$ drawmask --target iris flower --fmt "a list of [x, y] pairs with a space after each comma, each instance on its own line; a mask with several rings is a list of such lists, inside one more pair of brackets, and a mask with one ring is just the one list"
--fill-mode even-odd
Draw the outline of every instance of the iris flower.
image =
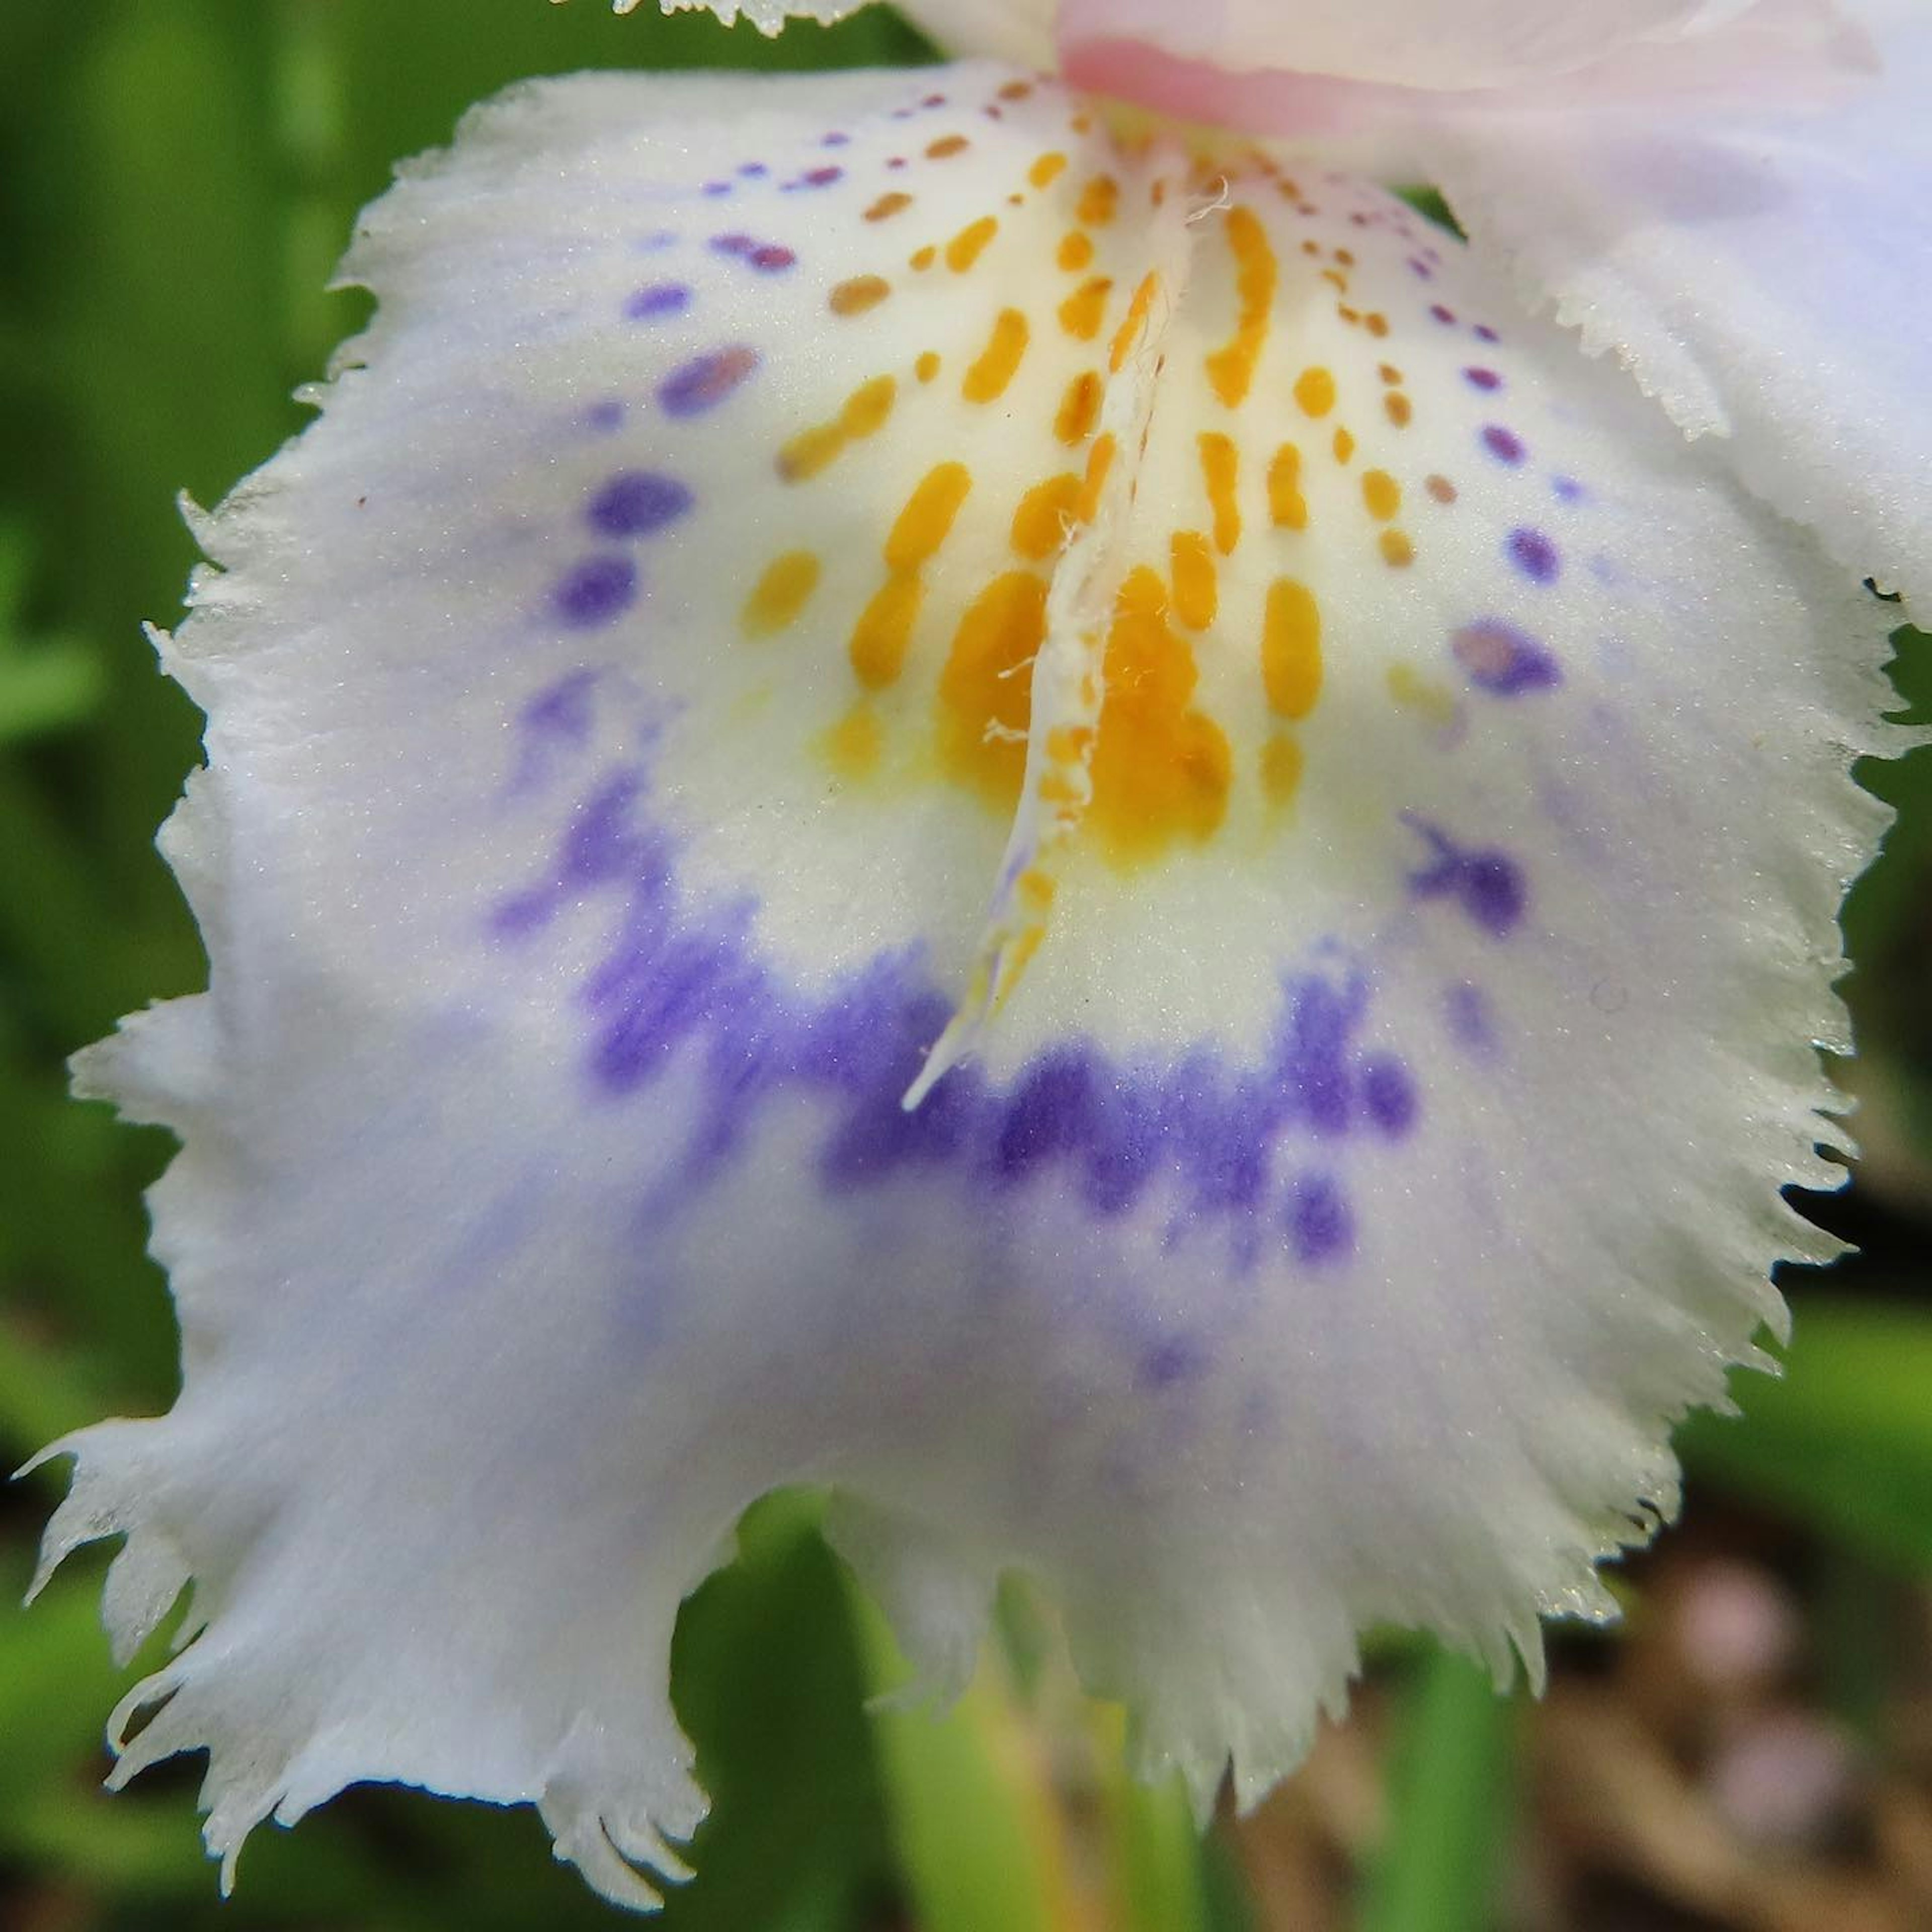
[[[483, 108], [365, 215], [346, 268], [380, 307], [314, 398], [318, 419], [196, 526], [208, 556], [164, 662], [208, 715], [207, 755], [164, 836], [209, 949], [209, 990], [138, 1014], [80, 1060], [83, 1087], [181, 1138], [152, 1207], [184, 1332], [184, 1384], [172, 1413], [83, 1430], [46, 1558], [117, 1535], [106, 1616], [127, 1653], [193, 1588], [181, 1645], [116, 1714], [116, 1776], [203, 1747], [212, 1851], [368, 1778], [538, 1807], [563, 1856], [612, 1898], [648, 1904], [704, 1811], [668, 1690], [673, 1622], [761, 1492], [823, 1484], [836, 1538], [932, 1692], [960, 1688], [1005, 1570], [1046, 1586], [1086, 1684], [1129, 1706], [1136, 1768], [1253, 1801], [1343, 1704], [1366, 1625], [1424, 1626], [1509, 1676], [1540, 1672], [1540, 1618], [1612, 1615], [1595, 1568], [1676, 1508], [1670, 1428], [1784, 1321], [1769, 1269], [1835, 1250], [1780, 1192], [1834, 1181], [1838, 901], [1885, 823], [1850, 764], [1888, 748], [1886, 633], [1932, 592], [1927, 124], [1932, 34], [1904, 8], [1798, 0], [927, 0], [955, 65], [808, 77], [590, 76], [521, 87]], [[1468, 244], [1390, 190], [1438, 183]]]

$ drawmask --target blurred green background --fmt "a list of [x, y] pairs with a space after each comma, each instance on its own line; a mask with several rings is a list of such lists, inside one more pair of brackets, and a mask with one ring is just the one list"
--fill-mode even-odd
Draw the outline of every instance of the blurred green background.
[[[1398, 1639], [1382, 1644], [1356, 1716], [1275, 1800], [1198, 1844], [1173, 1793], [1132, 1788], [1119, 1772], [1118, 1713], [1084, 1704], [1066, 1681], [1037, 1606], [1016, 1592], [982, 1682], [944, 1720], [866, 1708], [896, 1670], [888, 1640], [818, 1538], [811, 1497], [774, 1498], [748, 1520], [742, 1559], [694, 1597], [680, 1626], [675, 1690], [717, 1808], [666, 1916], [671, 1927], [1027, 1932], [1033, 1928], [1601, 1932], [1700, 1927], [1909, 1932], [1932, 1913], [1932, 751], [1868, 775], [1904, 816], [1846, 914], [1864, 1055], [1852, 1072], [1868, 1156], [1852, 1189], [1809, 1206], [1865, 1248], [1859, 1260], [1791, 1283], [1799, 1325], [1787, 1379], [1742, 1387], [1748, 1419], [1692, 1426], [1689, 1524], [1624, 1572], [1629, 1640], [1558, 1636], [1546, 1703], [1497, 1702], [1465, 1667]], [[198, 940], [150, 842], [196, 752], [197, 716], [156, 673], [140, 621], [170, 622], [193, 555], [173, 496], [212, 501], [302, 422], [289, 393], [362, 319], [361, 297], [322, 291], [356, 208], [382, 188], [394, 159], [446, 140], [461, 109], [512, 78], [591, 65], [848, 64], [930, 58], [918, 38], [882, 11], [770, 43], [698, 16], [611, 18], [592, 0], [556, 10], [530, 0], [7, 0], [0, 8], [0, 1454], [10, 1466], [74, 1424], [166, 1406], [175, 1342], [162, 1278], [144, 1256], [140, 1191], [167, 1159], [166, 1140], [65, 1100], [64, 1058], [130, 1007], [199, 983]], [[534, 1819], [388, 1791], [352, 1792], [293, 1834], [259, 1834], [225, 1907], [196, 1843], [193, 1766], [172, 1766], [109, 1801], [100, 1728], [120, 1686], [98, 1626], [99, 1555], [73, 1562], [31, 1614], [15, 1610], [58, 1470], [0, 1492], [0, 1928], [583, 1927], [620, 1921], [550, 1860]], [[1932, 719], [1932, 646], [1903, 634], [1902, 699]]]

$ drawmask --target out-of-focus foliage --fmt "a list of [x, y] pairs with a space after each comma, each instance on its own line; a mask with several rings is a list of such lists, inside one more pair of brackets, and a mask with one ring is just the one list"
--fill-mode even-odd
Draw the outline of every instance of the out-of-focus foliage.
[[[164, 1406], [174, 1379], [174, 1337], [160, 1273], [144, 1258], [140, 1191], [167, 1158], [166, 1141], [65, 1099], [63, 1058], [126, 1010], [197, 983], [199, 944], [150, 840], [196, 754], [197, 718], [157, 674], [140, 623], [170, 621], [193, 556], [174, 494], [212, 500], [302, 422], [290, 393], [362, 317], [362, 298], [323, 288], [356, 208], [382, 188], [393, 159], [446, 140], [463, 106], [514, 77], [594, 65], [840, 64], [929, 58], [921, 41], [883, 12], [768, 42], [700, 16], [613, 18], [594, 0], [556, 10], [527, 0], [9, 0], [0, 8], [0, 1456], [16, 1464], [63, 1430], [104, 1413]], [[1210, 1932], [1279, 1922], [1288, 1843], [1312, 1844], [1299, 1924], [1334, 1907], [1374, 1932], [1462, 1932], [1536, 1919], [1522, 1837], [1550, 1808], [1521, 1706], [1497, 1705], [1466, 1668], [1389, 1642], [1360, 1730], [1366, 1785], [1320, 1772], [1255, 1826], [1198, 1841], [1174, 1792], [1139, 1790], [1122, 1774], [1119, 1714], [1082, 1703], [1024, 1589], [1010, 1593], [1001, 1653], [953, 1714], [866, 1707], [896, 1676], [890, 1640], [818, 1538], [812, 1498], [781, 1496], [746, 1519], [740, 1560], [694, 1597], [679, 1633], [675, 1691], [717, 1806], [697, 1846], [699, 1878], [670, 1900], [670, 1928], [1021, 1932], [1072, 1926]], [[98, 1730], [121, 1685], [98, 1627], [99, 1557], [74, 1564], [30, 1615], [14, 1610], [58, 1470], [0, 1492], [0, 1925], [54, 1928], [560, 1928], [617, 1920], [548, 1856], [536, 1821], [393, 1792], [353, 1792], [292, 1835], [262, 1834], [244, 1859], [239, 1898], [224, 1909], [195, 1841], [191, 1766], [107, 1800]], [[1843, 1576], [1878, 1576], [1919, 1607], [1932, 1562], [1932, 1340], [1924, 1249], [1932, 1188], [1932, 753], [1870, 775], [1905, 816], [1847, 918], [1857, 956], [1869, 1178], [1827, 1214], [1874, 1247], [1862, 1268], [1804, 1286], [1788, 1379], [1744, 1389], [1748, 1421], [1700, 1423], [1689, 1440], [1709, 1499], [1730, 1485], [1825, 1581], [1802, 1598], [1828, 1620]], [[1824, 1630], [1862, 1723], [1882, 1726], [1896, 1660], [1850, 1616]], [[1922, 644], [1900, 685], [1932, 716], [1932, 653]]]

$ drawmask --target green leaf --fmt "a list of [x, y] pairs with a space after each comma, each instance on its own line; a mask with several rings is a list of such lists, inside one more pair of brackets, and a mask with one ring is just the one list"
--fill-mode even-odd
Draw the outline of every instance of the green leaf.
[[1742, 1420], [1702, 1414], [1689, 1420], [1678, 1436], [1679, 1449], [1694, 1476], [1736, 1488], [1803, 1520], [1891, 1566], [1922, 1573], [1932, 1569], [1932, 1319], [1909, 1301], [1857, 1303], [1814, 1294], [1796, 1301], [1794, 1339], [1782, 1378], [1738, 1372], [1732, 1391], [1744, 1409]]
[[1497, 1695], [1487, 1673], [1462, 1658], [1438, 1648], [1417, 1668], [1402, 1701], [1388, 1788], [1387, 1834], [1369, 1869], [1358, 1932], [1486, 1932], [1492, 1924], [1496, 1879], [1511, 1819], [1510, 1792], [1517, 1711], [1514, 1701]]

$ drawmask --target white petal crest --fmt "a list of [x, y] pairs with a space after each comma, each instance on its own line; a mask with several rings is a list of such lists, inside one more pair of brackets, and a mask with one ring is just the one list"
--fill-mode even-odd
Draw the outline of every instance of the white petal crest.
[[1889, 28], [1873, 16], [1884, 65], [1880, 82], [1831, 112], [1794, 117], [1769, 110], [1696, 122], [1651, 116], [1504, 116], [1444, 125], [1423, 151], [1473, 236], [1508, 262], [1524, 295], [1578, 329], [1589, 352], [1614, 352], [1688, 434], [1723, 436], [1739, 478], [1782, 513], [1816, 529], [1839, 561], [1899, 590], [1922, 623], [1932, 604], [1932, 248], [1926, 245], [1925, 184], [1932, 176], [1932, 26], [1902, 15]]
[[[1817, 1042], [1840, 1042], [1835, 905], [1885, 819], [1846, 772], [1881, 730], [1882, 612], [1605, 368], [1392, 198], [1346, 176], [1121, 146], [1058, 88], [972, 64], [832, 79], [588, 77], [516, 90], [370, 212], [350, 268], [382, 301], [308, 431], [221, 506], [170, 668], [209, 712], [208, 757], [166, 838], [210, 946], [210, 992], [139, 1016], [84, 1058], [83, 1078], [184, 1141], [153, 1204], [184, 1330], [184, 1392], [169, 1417], [86, 1430], [47, 1553], [124, 1532], [108, 1610], [127, 1644], [192, 1575], [196, 1635], [129, 1703], [158, 1705], [122, 1770], [206, 1744], [214, 1850], [364, 1778], [539, 1805], [560, 1851], [611, 1897], [645, 1904], [702, 1814], [666, 1682], [672, 1622], [742, 1508], [782, 1483], [831, 1485], [839, 1537], [932, 1684], [956, 1684], [1003, 1567], [1034, 1572], [1058, 1598], [1086, 1681], [1133, 1706], [1142, 1766], [1258, 1796], [1343, 1697], [1365, 1624], [1428, 1624], [1507, 1673], [1546, 1614], [1606, 1615], [1592, 1568], [1675, 1504], [1667, 1424], [1751, 1355], [1774, 1258], [1832, 1251], [1776, 1190], [1830, 1181]], [[968, 987], [990, 902], [1034, 915], [970, 1052], [909, 1113], [900, 1100]], [[1070, 820], [999, 874], [1031, 796]], [[1097, 671], [1048, 688], [1056, 636]]]

